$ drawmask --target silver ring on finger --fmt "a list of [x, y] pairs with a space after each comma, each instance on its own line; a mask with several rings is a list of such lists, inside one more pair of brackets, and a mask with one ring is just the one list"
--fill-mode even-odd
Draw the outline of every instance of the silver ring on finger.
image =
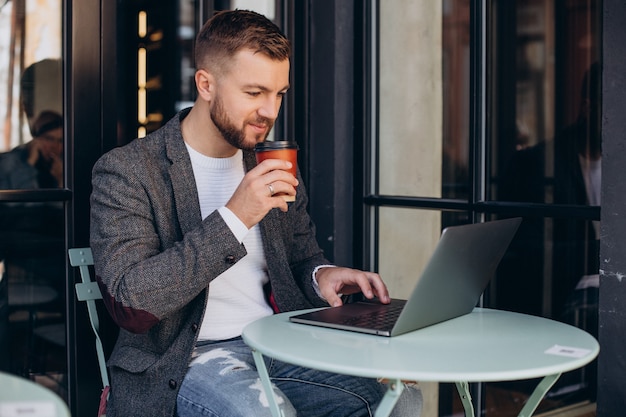
[[271, 198], [275, 193], [275, 191], [272, 184], [267, 184], [268, 190], [269, 188], [270, 196]]

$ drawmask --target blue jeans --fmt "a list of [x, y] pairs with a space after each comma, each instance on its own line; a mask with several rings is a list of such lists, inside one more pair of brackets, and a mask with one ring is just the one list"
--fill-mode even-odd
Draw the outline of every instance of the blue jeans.
[[[269, 405], [257, 372], [250, 348], [239, 338], [211, 343], [198, 348], [199, 355], [193, 360], [177, 397], [177, 417], [207, 416], [216, 417], [253, 417], [271, 416]], [[286, 417], [361, 416], [372, 416], [387, 387], [374, 379], [355, 377], [319, 371], [292, 365], [268, 358], [264, 359], [272, 382], [279, 407]], [[420, 416], [422, 405], [421, 390], [409, 385], [403, 391], [392, 413], [394, 417]]]

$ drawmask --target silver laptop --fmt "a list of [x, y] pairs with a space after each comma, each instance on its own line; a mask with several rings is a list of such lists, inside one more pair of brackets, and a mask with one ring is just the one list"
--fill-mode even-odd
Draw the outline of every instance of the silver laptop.
[[376, 301], [365, 300], [292, 316], [289, 320], [293, 322], [384, 336], [394, 336], [422, 328], [470, 313], [477, 304], [514, 236], [521, 222], [521, 218], [506, 219], [468, 225], [452, 226], [444, 229], [436, 248], [415, 286], [408, 300], [393, 299], [391, 303], [386, 305]]

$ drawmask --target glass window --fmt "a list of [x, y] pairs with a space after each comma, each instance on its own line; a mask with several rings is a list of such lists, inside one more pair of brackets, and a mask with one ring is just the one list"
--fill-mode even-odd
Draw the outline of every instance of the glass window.
[[[0, 1], [0, 108], [4, 128], [0, 132], [0, 152], [6, 152], [21, 146], [34, 147], [38, 150], [29, 150], [28, 162], [37, 167], [38, 178], [20, 178], [17, 173], [11, 173], [4, 162], [0, 172], [0, 189], [15, 189], [57, 187], [62, 185], [62, 179], [50, 169], [38, 166], [43, 165], [54, 165], [53, 161], [62, 159], [62, 118], [61, 13], [60, 0], [51, 0], [43, 2], [23, 1], [10, 2]], [[11, 179], [6, 177], [11, 174]]]
[[[123, 97], [118, 106], [118, 132], [117, 144], [123, 144], [138, 137], [143, 137], [162, 126], [180, 110], [192, 106], [196, 98], [194, 50], [195, 38], [199, 29], [213, 12], [225, 9], [245, 9], [254, 10], [275, 21], [276, 13], [274, 0], [234, 0], [230, 2], [210, 1], [179, 0], [174, 2], [128, 2], [118, 5], [118, 38], [125, 40], [118, 45], [119, 52], [116, 63], [118, 68], [116, 77], [118, 85], [118, 94]], [[277, 122], [275, 127], [280, 128], [282, 123]]]
[[[468, 199], [467, 190], [469, 156], [469, 2], [465, 0], [418, 3], [406, 0], [397, 7], [388, 8], [380, 4], [378, 22], [379, 28], [378, 73], [377, 116], [376, 168], [372, 193], [395, 196], [458, 199], [464, 202]], [[467, 222], [467, 214], [435, 211], [416, 214], [415, 210], [381, 209], [378, 215], [378, 261], [382, 272], [385, 265], [394, 266], [410, 263], [408, 270], [420, 270], [439, 237], [441, 231], [446, 225]], [[412, 282], [400, 285], [392, 278], [390, 284], [393, 293], [404, 294], [412, 288]], [[425, 259], [401, 253], [397, 247], [425, 249]], [[399, 237], [405, 235], [409, 240], [398, 243]]]
[[4, 1], [0, 3], [0, 116], [3, 126], [0, 137], [0, 370], [21, 375], [46, 385], [65, 398], [67, 391], [66, 383], [67, 355], [66, 350], [65, 297], [66, 289], [64, 241], [65, 232], [64, 211], [62, 194], [49, 193], [50, 189], [64, 188], [64, 155], [62, 57], [62, 0], [36, 0]]
[[[444, 0], [433, 2], [398, 1], [390, 8], [385, 2], [375, 2], [372, 79], [376, 89], [372, 101], [372, 151], [369, 225], [374, 225], [369, 244], [373, 266], [387, 281], [393, 296], [402, 298], [413, 285], [407, 278], [423, 268], [443, 228], [453, 224], [488, 220], [511, 215], [522, 216], [525, 220], [483, 298], [486, 306], [545, 316], [570, 323], [597, 335], [597, 311], [601, 165], [599, 116], [600, 2], [592, 0], [492, 0], [480, 3], [463, 0]], [[595, 408], [595, 363], [585, 368], [562, 376], [541, 404], [541, 412], [582, 403]], [[515, 415], [538, 381], [522, 381], [505, 384], [484, 384], [484, 416]], [[441, 400], [424, 414], [446, 416], [462, 412], [455, 393], [449, 394], [444, 383], [425, 395]]]
[[379, 245], [378, 252], [379, 262], [378, 271], [389, 285], [389, 289], [392, 297], [404, 298], [411, 292], [419, 277], [419, 271], [423, 270], [438, 241], [442, 228], [441, 212], [400, 208], [394, 208], [382, 207], [379, 214]]
[[396, 7], [385, 7], [381, 4], [379, 12], [379, 41], [382, 46], [379, 51], [378, 103], [379, 169], [379, 194], [393, 195], [454, 198], [467, 198], [469, 117], [469, 1], [449, 1], [421, 2], [403, 1]]
[[[401, 0], [390, 7], [379, 1], [374, 23], [377, 27], [375, 44], [380, 46], [372, 52], [377, 56], [373, 70], [377, 90], [373, 99], [374, 107], [372, 111], [376, 138], [373, 153], [372, 194], [408, 199], [405, 205], [414, 207], [386, 207], [372, 208], [374, 230], [372, 247], [376, 252], [372, 258], [372, 267], [380, 273], [387, 283], [392, 297], [403, 298], [410, 292], [433, 251], [442, 230], [446, 225], [466, 223], [469, 214], [464, 210], [468, 197], [469, 159], [469, 57], [470, 35], [469, 0], [424, 2]], [[440, 389], [436, 383], [420, 384], [426, 399], [423, 416], [443, 415], [452, 405], [439, 406], [438, 397], [443, 390], [451, 391], [450, 386]], [[429, 210], [420, 209], [432, 204], [437, 205], [437, 198], [459, 199], [459, 211]], [[423, 196], [425, 204], [419, 203]]]
[[[597, 337], [599, 266], [599, 218], [601, 169], [600, 100], [600, 2], [591, 0], [558, 2], [545, 0], [529, 1], [492, 1], [490, 7], [488, 49], [490, 72], [494, 75], [488, 79], [488, 88], [491, 93], [489, 132], [491, 168], [490, 199], [517, 205], [521, 212], [532, 203], [541, 210], [535, 215], [527, 215], [492, 285], [489, 300], [493, 307], [549, 317], [581, 327]], [[562, 376], [550, 392], [548, 406], [553, 408], [595, 398], [596, 370], [593, 364], [584, 369]]]

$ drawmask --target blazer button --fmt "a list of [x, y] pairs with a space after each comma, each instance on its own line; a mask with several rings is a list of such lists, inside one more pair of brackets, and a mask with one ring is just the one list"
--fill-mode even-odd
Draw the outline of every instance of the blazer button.
[[235, 262], [235, 257], [233, 255], [229, 255], [225, 257], [225, 262], [228, 264], [233, 265]]
[[177, 385], [177, 382], [175, 380], [171, 379], [170, 381], [169, 379], [169, 387], [172, 389], [176, 389]]
[[199, 328], [198, 324], [194, 323], [191, 327], [192, 330], [195, 334], [198, 330], [198, 326]]

